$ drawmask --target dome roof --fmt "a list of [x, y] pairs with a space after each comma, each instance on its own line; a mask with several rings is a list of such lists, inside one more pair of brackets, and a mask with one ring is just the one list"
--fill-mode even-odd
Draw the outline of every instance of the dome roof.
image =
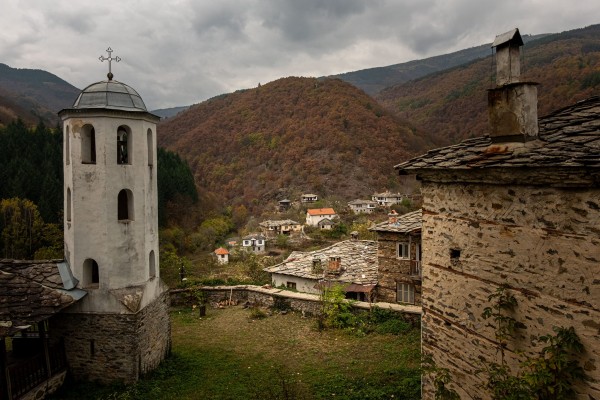
[[80, 109], [97, 108], [130, 111], [147, 111], [146, 107], [141, 97], [132, 87], [120, 82], [112, 80], [107, 80], [91, 84], [82, 91], [73, 105], [73, 109]]

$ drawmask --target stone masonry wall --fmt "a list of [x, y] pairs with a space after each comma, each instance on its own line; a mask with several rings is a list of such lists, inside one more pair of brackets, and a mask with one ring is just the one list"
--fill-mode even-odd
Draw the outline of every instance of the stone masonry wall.
[[[420, 235], [415, 235], [387, 232], [378, 232], [378, 273], [377, 300], [392, 303], [397, 302], [397, 282], [411, 283], [415, 289], [415, 304], [421, 305], [421, 280], [411, 277], [411, 260], [414, 260], [416, 255], [416, 246], [420, 241]], [[400, 242], [409, 242], [410, 237], [410, 259], [398, 259], [397, 244]]]
[[[569, 189], [481, 184], [442, 184], [423, 182], [423, 298], [422, 343], [424, 353], [431, 354], [438, 367], [450, 368], [454, 388], [464, 398], [490, 398], [479, 386], [486, 378], [475, 373], [485, 362], [499, 362], [495, 347], [493, 326], [481, 317], [484, 307], [490, 306], [486, 298], [502, 284], [507, 284], [519, 303], [514, 318], [526, 325], [526, 329], [518, 330], [514, 342], [510, 343], [506, 353], [510, 363], [517, 364], [519, 357], [515, 351], [538, 352], [541, 345], [534, 339], [538, 336], [551, 333], [554, 326], [574, 327], [586, 349], [579, 361], [591, 380], [576, 387], [582, 399], [600, 398], [600, 261], [600, 189]], [[423, 399], [433, 398], [431, 382], [425, 378]]]
[[49, 333], [52, 340], [64, 339], [69, 371], [76, 380], [109, 383], [119, 381], [130, 383], [137, 381], [140, 375], [157, 366], [170, 351], [170, 324], [168, 311], [169, 303], [168, 291], [136, 314], [123, 314], [61, 313], [52, 318]]

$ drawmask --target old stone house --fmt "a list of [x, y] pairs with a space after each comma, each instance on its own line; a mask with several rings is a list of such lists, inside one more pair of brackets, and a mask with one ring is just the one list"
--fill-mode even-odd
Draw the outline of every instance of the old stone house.
[[352, 212], [356, 214], [363, 213], [372, 214], [376, 209], [378, 203], [374, 201], [370, 200], [362, 200], [359, 199], [348, 202], [348, 205]]
[[278, 287], [282, 286], [302, 292], [307, 293], [319, 294], [325, 286], [333, 284], [341, 284], [344, 288], [347, 298], [365, 301], [369, 300], [377, 283], [377, 262], [376, 251], [377, 245], [375, 241], [355, 240], [346, 240], [323, 249], [307, 252], [293, 251], [283, 263], [263, 269], [271, 274], [271, 279], [274, 286]]
[[[511, 316], [525, 325], [525, 329], [518, 329], [506, 348], [506, 359], [515, 368], [521, 353], [536, 354], [543, 345], [536, 337], [553, 333], [553, 326], [574, 327], [586, 350], [578, 359], [590, 380], [578, 383], [576, 389], [581, 399], [600, 398], [600, 278], [600, 98], [596, 97], [581, 101], [538, 120], [536, 85], [519, 80], [519, 49], [522, 44], [518, 29], [496, 37], [497, 87], [489, 92], [490, 135], [467, 140], [457, 145], [431, 151], [422, 156], [396, 166], [401, 174], [416, 174], [422, 183], [423, 205], [422, 238], [423, 247], [422, 352], [432, 357], [437, 366], [450, 370], [451, 386], [463, 398], [490, 398], [484, 387], [485, 374], [475, 374], [482, 364], [499, 361], [494, 326], [482, 317], [483, 308], [491, 305], [487, 297], [502, 285], [517, 299], [518, 305]], [[432, 380], [425, 376], [423, 398], [433, 399]]]
[[388, 215], [388, 220], [369, 229], [377, 233], [378, 278], [377, 297], [379, 301], [415, 304], [421, 304], [421, 282], [422, 278], [421, 259], [421, 222], [422, 214], [420, 210], [400, 215], [393, 211]]
[[298, 222], [288, 219], [286, 220], [268, 220], [264, 221], [259, 224], [263, 235], [268, 238], [273, 238], [279, 235], [285, 235], [289, 236], [301, 232], [303, 226]]
[[301, 203], [313, 203], [318, 201], [318, 195], [310, 193], [306, 193], [308, 194], [302, 194], [301, 197]]
[[306, 226], [317, 226], [320, 221], [324, 219], [335, 220], [338, 216], [333, 208], [320, 208], [318, 209], [308, 209], [306, 215]]

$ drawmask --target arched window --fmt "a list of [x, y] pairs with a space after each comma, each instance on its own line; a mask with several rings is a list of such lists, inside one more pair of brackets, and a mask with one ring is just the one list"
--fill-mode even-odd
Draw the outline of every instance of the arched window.
[[134, 219], [133, 204], [133, 194], [129, 189], [124, 189], [119, 192], [118, 197], [118, 221], [128, 221]]
[[84, 288], [98, 288], [99, 284], [99, 269], [98, 265], [96, 261], [92, 259], [86, 259], [83, 264], [83, 281], [82, 283]]
[[85, 125], [82, 130], [81, 135], [81, 155], [82, 163], [87, 164], [96, 164], [96, 151], [95, 134], [95, 130], [93, 126], [89, 125]]
[[65, 131], [65, 156], [66, 164], [69, 165], [70, 163], [70, 129], [69, 125], [67, 125]]
[[155, 254], [153, 250], [152, 250], [149, 255], [149, 274], [150, 278], [152, 278], [156, 276], [155, 256]]
[[147, 135], [147, 141], [148, 161], [148, 166], [153, 166], [153, 150], [154, 146], [153, 145], [153, 137], [152, 130], [148, 128]]
[[67, 195], [66, 214], [66, 218], [67, 222], [70, 222], [71, 220], [71, 192], [70, 188], [67, 188]]
[[131, 164], [131, 152], [132, 148], [131, 143], [131, 130], [126, 126], [120, 126], [117, 130], [117, 164]]

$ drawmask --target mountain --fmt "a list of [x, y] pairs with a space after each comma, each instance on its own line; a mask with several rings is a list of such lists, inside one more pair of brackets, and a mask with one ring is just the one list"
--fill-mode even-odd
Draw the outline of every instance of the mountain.
[[168, 118], [175, 116], [181, 112], [186, 110], [191, 106], [179, 106], [181, 107], [176, 107], [161, 109], [152, 110], [151, 113], [165, 119]]
[[[487, 102], [487, 90], [494, 86], [491, 75], [492, 61], [491, 56], [444, 71], [382, 90], [376, 97], [382, 105], [398, 117], [409, 121], [422, 131], [427, 132], [430, 141], [447, 144], [454, 143], [466, 138], [485, 135], [488, 131]], [[521, 70], [521, 80], [538, 82], [538, 115], [542, 116], [552, 111], [591, 96], [600, 94], [600, 25], [594, 25], [589, 27], [546, 36], [528, 43], [523, 48], [524, 55]]]
[[243, 204], [254, 210], [264, 209], [269, 201], [286, 198], [295, 198], [304, 192], [317, 193], [321, 196], [335, 196], [348, 200], [368, 197], [373, 191], [398, 187], [398, 179], [392, 167], [396, 163], [413, 155], [421, 148], [428, 146], [410, 125], [393, 116], [362, 91], [342, 80], [288, 77], [255, 88], [217, 97], [194, 106], [174, 117], [161, 122], [157, 128], [159, 145], [178, 153], [189, 162], [201, 190], [218, 194], [226, 204]]
[[[365, 69], [331, 76], [341, 79], [363, 90], [370, 95], [375, 95], [386, 88], [423, 77], [428, 75], [455, 67], [472, 61], [490, 56], [491, 52], [491, 43], [490, 43], [451, 53], [403, 63], [388, 66]], [[523, 35], [522, 37], [525, 43], [548, 36], [548, 34], [541, 34], [537, 35]]]
[[50, 125], [55, 125], [58, 121], [57, 112], [72, 105], [80, 91], [69, 83], [46, 71], [33, 69], [20, 69], [12, 68], [5, 64], [0, 63], [0, 112], [0, 124], [7, 124], [6, 118], [21, 117], [24, 121], [36, 123], [41, 120]]

